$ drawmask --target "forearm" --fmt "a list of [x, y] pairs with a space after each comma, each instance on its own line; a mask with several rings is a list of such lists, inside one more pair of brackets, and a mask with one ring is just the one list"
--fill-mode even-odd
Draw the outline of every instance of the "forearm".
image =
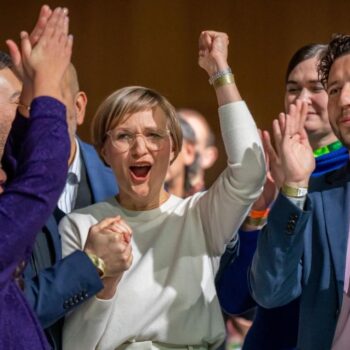
[[245, 232], [240, 229], [239, 234], [240, 239], [239, 246], [239, 252], [235, 260], [231, 263], [226, 265], [223, 269], [216, 284], [218, 296], [222, 309], [229, 314], [239, 314], [256, 305], [250, 294], [248, 283], [248, 271], [256, 248], [258, 236], [260, 231], [258, 230], [251, 232]]
[[[67, 164], [69, 149], [69, 142], [65, 117], [65, 109], [64, 105], [51, 101], [51, 106], [56, 107], [52, 110], [47, 110], [46, 100], [41, 100], [34, 101], [28, 128], [24, 138], [18, 158], [18, 164], [15, 178], [7, 184], [4, 192], [0, 197], [0, 224], [4, 239], [0, 249], [1, 264], [7, 267], [6, 273], [11, 274], [18, 263], [25, 258], [25, 253], [34, 242], [35, 235], [42, 226], [53, 209], [64, 185], [67, 171]], [[5, 238], [11, 234], [11, 239]]]
[[[36, 276], [29, 276], [25, 278], [24, 291], [26, 297], [33, 310], [34, 310], [43, 328], [47, 328], [83, 302], [94, 295], [102, 289], [103, 285], [95, 267], [85, 253], [80, 251], [76, 251], [60, 261], [50, 268], [43, 270]], [[27, 268], [25, 275], [30, 273]]]
[[301, 264], [304, 248], [304, 236], [309, 230], [308, 226], [310, 217], [310, 212], [303, 212], [282, 195], [279, 195], [270, 212], [267, 225], [263, 229], [259, 237], [257, 249], [253, 258], [250, 275], [250, 283], [254, 299], [261, 305], [268, 308], [280, 306], [286, 304], [300, 295], [301, 291], [302, 268]]
[[228, 180], [232, 186], [240, 189], [240, 193], [244, 196], [248, 196], [249, 200], [255, 200], [261, 193], [265, 179], [266, 172], [264, 152], [258, 132], [254, 121], [244, 101], [240, 101], [219, 107], [220, 122], [222, 135], [228, 160], [228, 168], [229, 172], [226, 174], [230, 177]]

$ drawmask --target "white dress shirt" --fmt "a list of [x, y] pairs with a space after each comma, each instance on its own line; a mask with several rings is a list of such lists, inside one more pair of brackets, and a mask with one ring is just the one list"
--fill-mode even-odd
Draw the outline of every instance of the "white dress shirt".
[[65, 186], [63, 191], [58, 201], [58, 208], [67, 214], [71, 212], [74, 208], [77, 196], [78, 188], [79, 184], [81, 180], [81, 166], [80, 149], [79, 144], [75, 138], [76, 146], [76, 150], [74, 158], [72, 163], [69, 167]]

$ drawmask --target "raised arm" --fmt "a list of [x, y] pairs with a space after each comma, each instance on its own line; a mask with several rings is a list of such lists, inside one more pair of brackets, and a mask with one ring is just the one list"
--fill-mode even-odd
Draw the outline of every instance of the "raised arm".
[[311, 225], [309, 221], [310, 212], [303, 211], [306, 198], [308, 181], [314, 168], [314, 160], [313, 153], [303, 126], [306, 117], [307, 109], [306, 103], [297, 101], [296, 105], [291, 105], [288, 115], [280, 114], [279, 119], [273, 122], [273, 131], [275, 143], [275, 147], [272, 146], [268, 133], [264, 131], [264, 138], [269, 155], [272, 168], [278, 161], [283, 171], [283, 182], [280, 193], [270, 212], [267, 225], [263, 230], [259, 238], [257, 250], [253, 258], [250, 279], [253, 298], [264, 307], [276, 307], [286, 304], [301, 294], [301, 287], [302, 267], [301, 263], [304, 244], [304, 235]]
[[[64, 105], [55, 99], [61, 97], [60, 85], [63, 74], [70, 61], [72, 44], [67, 34], [67, 16], [60, 8], [52, 17], [55, 21], [46, 26], [44, 33], [36, 46], [32, 48], [26, 33], [21, 35], [21, 52], [26, 78], [23, 89], [31, 88], [34, 99], [31, 104], [30, 117], [24, 126], [22, 144], [18, 153], [18, 166], [13, 178], [9, 180], [0, 198], [0, 224], [3, 237], [0, 247], [1, 277], [2, 284], [11, 278], [16, 266], [29, 255], [34, 241], [35, 235], [44, 223], [54, 207], [65, 182], [69, 149], [69, 142], [65, 115], [66, 111]], [[10, 143], [5, 147], [4, 164], [8, 163], [6, 157]], [[11, 130], [10, 139], [15, 131]], [[44, 95], [52, 97], [39, 97]]]
[[228, 160], [228, 166], [215, 183], [201, 199], [200, 206], [200, 213], [206, 233], [209, 245], [215, 255], [223, 254], [224, 247], [238, 230], [249, 210], [251, 204], [261, 193], [265, 175], [264, 153], [256, 125], [245, 103], [241, 97], [227, 61], [229, 37], [224, 33], [206, 31], [201, 33], [199, 41], [199, 65], [208, 73], [210, 82], [214, 87], [218, 101], [221, 130]]

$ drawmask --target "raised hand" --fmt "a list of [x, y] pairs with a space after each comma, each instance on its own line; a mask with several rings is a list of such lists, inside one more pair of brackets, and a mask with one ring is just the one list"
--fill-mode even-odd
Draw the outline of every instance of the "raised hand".
[[[33, 48], [40, 38], [43, 33], [46, 26], [47, 22], [51, 15], [52, 11], [48, 5], [42, 5], [37, 21], [32, 31], [29, 36], [29, 40]], [[21, 54], [19, 49], [17, 45], [14, 41], [9, 39], [6, 42], [8, 46], [10, 54], [12, 59], [13, 67], [18, 77], [23, 81], [25, 78], [24, 74]]]
[[298, 100], [295, 105], [291, 104], [288, 114], [281, 113], [278, 120], [274, 120], [273, 125], [273, 130], [275, 145], [274, 152], [271, 143], [267, 149], [270, 158], [271, 168], [275, 167], [280, 169], [283, 174], [283, 183], [297, 187], [307, 187], [311, 174], [315, 167], [315, 162], [312, 150], [306, 133], [304, 127], [307, 111], [307, 103]]
[[[21, 98], [24, 96], [26, 105], [31, 102], [30, 97], [34, 97], [44, 95], [62, 99], [60, 86], [64, 73], [68, 66], [71, 57], [73, 40], [72, 36], [68, 35], [68, 24], [67, 9], [56, 8], [48, 19], [46, 25], [41, 34], [36, 45], [32, 46], [29, 35], [26, 31], [21, 32], [21, 57], [24, 79], [24, 84]], [[13, 43], [8, 41], [10, 52], [13, 56], [15, 51]], [[36, 29], [37, 34], [42, 29]], [[32, 91], [32, 96], [30, 96], [30, 91]]]
[[227, 59], [228, 55], [228, 51], [229, 39], [227, 34], [219, 32], [211, 31], [204, 31], [200, 34], [199, 41], [199, 57], [198, 62], [200, 67], [207, 71], [210, 77], [217, 72], [228, 68]]

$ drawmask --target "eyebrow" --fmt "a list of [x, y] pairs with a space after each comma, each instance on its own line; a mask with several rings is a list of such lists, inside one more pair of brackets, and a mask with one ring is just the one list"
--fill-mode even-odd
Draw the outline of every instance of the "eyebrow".
[[[316, 84], [321, 83], [321, 81], [319, 80], [308, 80], [307, 83]], [[299, 82], [293, 80], [289, 80], [285, 83], [288, 84], [299, 84]]]
[[21, 93], [21, 91], [17, 91], [13, 93], [10, 98], [13, 99], [19, 97]]

